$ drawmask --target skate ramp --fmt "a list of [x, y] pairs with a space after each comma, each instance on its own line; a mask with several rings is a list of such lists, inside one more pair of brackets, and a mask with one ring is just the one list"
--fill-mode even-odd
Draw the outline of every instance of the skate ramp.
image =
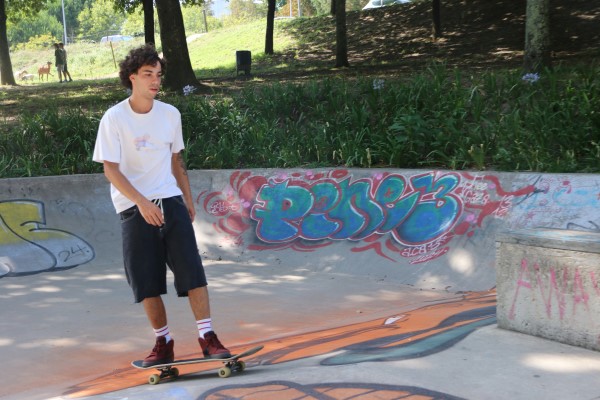
[[[390, 318], [398, 324], [433, 305], [447, 304], [450, 310], [465, 299], [465, 291], [488, 304], [475, 306], [464, 322], [493, 324], [495, 320], [477, 310], [495, 307], [495, 237], [499, 231], [541, 227], [598, 232], [600, 180], [597, 175], [391, 170], [330, 169], [326, 170], [259, 170], [189, 171], [197, 213], [195, 227], [199, 248], [207, 268], [215, 323], [227, 343], [239, 350], [249, 343], [265, 343], [292, 335], [300, 335], [282, 349], [271, 344], [269, 357], [290, 352], [292, 348], [306, 346], [306, 333], [353, 326], [359, 333]], [[141, 307], [134, 304], [122, 270], [120, 226], [109, 197], [109, 185], [103, 175], [70, 176], [0, 180], [0, 286], [3, 312], [0, 324], [0, 350], [3, 358], [14, 360], [12, 378], [0, 390], [0, 397], [10, 399], [92, 395], [143, 383], [143, 379], [131, 380], [128, 362], [146, 354], [152, 339]], [[171, 330], [177, 332], [178, 354], [185, 355], [196, 353], [193, 323], [186, 302], [170, 294], [166, 298]], [[360, 352], [344, 356], [326, 356], [329, 363], [354, 363], [363, 356]], [[36, 389], [31, 393], [31, 376], [36, 376]], [[418, 324], [403, 328], [419, 332]], [[441, 318], [426, 329], [443, 323]]]

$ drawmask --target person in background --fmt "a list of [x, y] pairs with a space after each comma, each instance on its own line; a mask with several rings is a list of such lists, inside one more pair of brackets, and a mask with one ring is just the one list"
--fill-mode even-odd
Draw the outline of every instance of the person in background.
[[145, 367], [174, 361], [174, 342], [167, 323], [167, 314], [161, 296], [167, 292], [166, 269], [167, 264], [175, 276], [174, 284], [179, 297], [187, 296], [196, 321], [201, 351], [206, 358], [228, 358], [231, 354], [220, 342], [212, 327], [206, 276], [199, 253], [192, 223], [196, 214], [188, 176], [182, 153], [184, 146], [180, 113], [174, 106], [155, 100], [166, 65], [151, 44], [131, 50], [121, 65], [119, 74], [122, 84], [131, 91], [130, 97], [110, 108], [101, 119], [93, 156], [94, 161], [103, 163], [105, 175], [111, 184], [111, 195], [116, 211], [120, 214], [125, 272], [137, 304], [141, 302], [156, 337], [156, 343], [152, 351], [142, 362]]
[[58, 43], [54, 43], [55, 51], [55, 64], [57, 71], [60, 83], [63, 83], [64, 58], [64, 54], [60, 47]]
[[[73, 81], [69, 71], [68, 72], [67, 59], [67, 53], [63, 43], [61, 41], [59, 44], [59, 48], [63, 53], [63, 59], [64, 63], [63, 66], [63, 71], [64, 81], [66, 82], [71, 82]], [[67, 77], [70, 79], [67, 81]]]

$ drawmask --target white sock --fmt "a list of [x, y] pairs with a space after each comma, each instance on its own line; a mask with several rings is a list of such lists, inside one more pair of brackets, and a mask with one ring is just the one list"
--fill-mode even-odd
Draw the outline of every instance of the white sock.
[[171, 338], [168, 326], [167, 324], [165, 327], [158, 329], [153, 329], [156, 337], [158, 338], [159, 337], [164, 336], [166, 340], [167, 344], [170, 340], [171, 342]]
[[208, 319], [204, 319], [196, 321], [199, 335], [200, 338], [204, 338], [204, 335], [209, 332], [213, 330], [212, 325], [212, 319], [210, 318], [206, 318]]

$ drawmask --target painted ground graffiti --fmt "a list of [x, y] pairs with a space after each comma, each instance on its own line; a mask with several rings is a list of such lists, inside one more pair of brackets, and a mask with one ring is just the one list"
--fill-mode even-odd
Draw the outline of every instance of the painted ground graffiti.
[[254, 250], [275, 250], [291, 248], [296, 251], [311, 251], [330, 245], [336, 241], [349, 241], [354, 244], [351, 252], [375, 251], [379, 256], [395, 261], [400, 257], [408, 259], [410, 263], [422, 263], [439, 257], [448, 252], [453, 238], [463, 235], [470, 236], [481, 227], [486, 218], [504, 218], [516, 202], [521, 201], [537, 191], [533, 184], [513, 191], [502, 189], [498, 178], [492, 175], [475, 175], [465, 172], [443, 172], [433, 171], [408, 175], [386, 172], [376, 172], [366, 177], [355, 177], [348, 170], [338, 169], [319, 173], [309, 171], [279, 174], [268, 177], [240, 171], [231, 174], [229, 187], [221, 191], [200, 194], [196, 200], [208, 214], [216, 218], [214, 228], [238, 246], [244, 244], [243, 234], [252, 228], [259, 243], [249, 244], [248, 248]]
[[461, 398], [447, 394], [412, 386], [408, 386], [358, 383], [337, 383], [301, 384], [288, 381], [275, 381], [252, 385], [231, 385], [212, 390], [200, 396], [197, 400], [238, 399], [250, 400], [255, 399], [275, 398], [279, 400], [290, 400], [297, 399], [310, 400], [314, 399], [325, 400], [338, 400], [351, 399], [355, 400], [368, 399], [404, 399], [437, 400], [460, 400]]
[[57, 229], [45, 228], [46, 221], [43, 203], [31, 200], [12, 200], [8, 201], [0, 201], [0, 277], [16, 276], [56, 270], [72, 268], [91, 261], [95, 255], [93, 247], [84, 240], [71, 233]]
[[[429, 305], [383, 319], [364, 322], [257, 343], [265, 346], [263, 351], [245, 360], [249, 367], [274, 365], [332, 353], [336, 354], [317, 362], [322, 366], [346, 365], [367, 362], [385, 362], [420, 358], [449, 349], [478, 328], [495, 323], [496, 291], [484, 291], [450, 295], [438, 303]], [[77, 385], [64, 395], [75, 398], [100, 394], [145, 384], [147, 380], [147, 372], [128, 367]], [[258, 396], [274, 383], [265, 382], [254, 386], [223, 386], [205, 394], [203, 398], [237, 398], [239, 397], [218, 396], [233, 390], [246, 393], [241, 398], [265, 398]], [[361, 393], [366, 389], [358, 382], [338, 383], [330, 389], [339, 391], [338, 399], [353, 398], [349, 393]], [[419, 398], [453, 398], [421, 388], [412, 388], [409, 394]], [[215, 368], [209, 364], [196, 364], [181, 367], [182, 374], [210, 371]], [[292, 390], [312, 391], [315, 387], [302, 385]], [[278, 389], [287, 395], [291, 386], [282, 384]], [[234, 353], [240, 353], [247, 348], [231, 348]], [[409, 390], [405, 387], [393, 387], [394, 391]], [[191, 353], [181, 358], [193, 357]], [[375, 385], [382, 388], [386, 385]]]

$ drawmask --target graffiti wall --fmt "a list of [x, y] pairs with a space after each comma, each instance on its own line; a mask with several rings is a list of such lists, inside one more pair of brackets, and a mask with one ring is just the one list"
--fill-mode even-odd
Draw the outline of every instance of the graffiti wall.
[[596, 231], [600, 225], [600, 213], [597, 208], [600, 194], [600, 181], [593, 175], [508, 174], [441, 171], [363, 170], [335, 169], [331, 170], [269, 171], [230, 171], [227, 180], [219, 184], [214, 180], [212, 190], [198, 192], [197, 205], [205, 214], [213, 235], [218, 235], [220, 248], [254, 253], [257, 258], [262, 253], [285, 252], [287, 261], [294, 253], [313, 267], [333, 252], [342, 271], [398, 278], [409, 284], [426, 287], [461, 289], [486, 289], [494, 286], [494, 261], [495, 235], [496, 231], [530, 227], [548, 227]]
[[55, 272], [89, 264], [95, 260], [98, 252], [111, 261], [115, 259], [107, 249], [115, 247], [115, 240], [119, 234], [115, 229], [118, 225], [111, 223], [106, 214], [110, 208], [110, 198], [107, 194], [106, 180], [100, 176], [71, 176], [69, 177], [54, 177], [0, 180], [0, 277], [9, 279], [38, 273]]
[[[250, 268], [256, 262], [346, 273], [371, 276], [376, 279], [391, 279], [417, 287], [456, 290], [484, 290], [494, 287], [495, 237], [497, 231], [531, 227], [544, 227], [598, 231], [600, 226], [600, 178], [596, 175], [575, 175], [415, 170], [343, 169], [251, 170], [189, 171], [198, 214], [195, 223], [201, 255], [208, 259], [231, 260]], [[121, 253], [119, 224], [110, 200], [108, 183], [102, 175], [0, 180], [0, 276], [8, 276], [67, 268], [94, 262], [120, 262]]]
[[83, 239], [72, 233], [46, 226], [44, 207], [43, 203], [31, 200], [15, 200], [11, 201], [0, 201], [0, 276], [15, 276], [71, 268], [91, 261], [94, 257], [93, 247]]

